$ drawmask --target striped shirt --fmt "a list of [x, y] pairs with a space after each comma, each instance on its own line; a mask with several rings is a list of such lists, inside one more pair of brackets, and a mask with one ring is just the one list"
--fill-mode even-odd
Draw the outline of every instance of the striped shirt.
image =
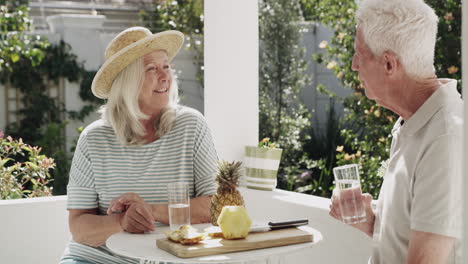
[[[158, 140], [141, 146], [123, 146], [118, 140], [112, 128], [102, 120], [96, 121], [90, 125], [81, 133], [72, 162], [68, 187], [68, 200], [67, 209], [91, 209], [98, 208], [100, 214], [105, 215], [110, 201], [125, 193], [132, 192], [136, 193], [148, 203], [167, 203], [167, 184], [174, 182], [188, 182], [191, 197], [213, 195], [217, 189], [214, 180], [216, 169], [217, 156], [211, 133], [202, 114], [195, 110], [187, 107], [178, 107], [174, 128]], [[113, 254], [104, 246], [96, 248], [77, 243], [71, 240], [62, 259], [86, 260], [95, 263], [137, 263], [136, 260], [123, 258]]]

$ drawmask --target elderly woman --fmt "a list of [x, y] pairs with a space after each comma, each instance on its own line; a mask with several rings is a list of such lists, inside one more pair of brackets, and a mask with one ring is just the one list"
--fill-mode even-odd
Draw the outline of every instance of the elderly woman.
[[216, 168], [217, 156], [210, 131], [203, 116], [194, 109], [177, 105], [178, 93], [171, 71], [170, 62], [183, 44], [183, 34], [177, 31], [169, 31], [153, 34], [146, 28], [134, 27], [123, 31], [112, 40], [105, 51], [106, 60], [93, 80], [92, 89], [93, 95], [108, 100], [101, 110], [101, 120], [96, 121], [87, 127], [80, 136], [73, 160], [68, 187], [68, 197], [69, 223], [72, 239], [60, 263], [135, 263], [136, 260], [123, 258], [112, 254], [104, 245], [107, 238], [115, 233], [123, 231], [138, 233], [154, 230], [154, 221], [168, 223], [167, 195], [167, 184], [174, 182], [185, 182], [189, 184], [191, 198], [191, 223], [210, 222], [209, 206], [211, 195], [215, 193], [214, 175]]

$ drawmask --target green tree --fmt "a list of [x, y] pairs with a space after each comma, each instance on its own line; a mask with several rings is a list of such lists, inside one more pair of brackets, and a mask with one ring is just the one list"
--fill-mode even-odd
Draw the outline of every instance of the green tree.
[[306, 73], [307, 63], [304, 59], [304, 49], [301, 44], [301, 23], [302, 19], [299, 2], [294, 0], [262, 0], [259, 5], [260, 61], [259, 73], [260, 77], [259, 103], [260, 125], [260, 138], [268, 137], [279, 144], [283, 151], [279, 172], [279, 183], [277, 187], [290, 190], [294, 188], [294, 179], [299, 170], [304, 167], [303, 142], [309, 135], [304, 132], [310, 125], [310, 115], [299, 97], [301, 90], [309, 84], [310, 79]]
[[[361, 164], [362, 186], [364, 192], [369, 192], [376, 198], [379, 192], [382, 179], [377, 175], [382, 162], [388, 159], [391, 139], [391, 130], [397, 118], [395, 114], [368, 99], [363, 93], [356, 73], [351, 70], [352, 58], [354, 51], [354, 40], [356, 23], [354, 17], [357, 6], [355, 1], [330, 0], [301, 0], [303, 13], [307, 20], [316, 21], [333, 29], [334, 34], [329, 43], [324, 41], [319, 45], [324, 51], [313, 56], [316, 61], [325, 65], [334, 72], [344, 86], [355, 91], [350, 97], [344, 99], [345, 114], [342, 123], [343, 128], [340, 133], [344, 144], [336, 148], [336, 165], [341, 165], [349, 163], [357, 163]], [[427, 3], [434, 8], [440, 19], [439, 24], [435, 60], [435, 68], [439, 77], [449, 77], [459, 80], [459, 90], [461, 86], [461, 59], [460, 55], [461, 47], [461, 0], [440, 1], [434, 0], [428, 0]], [[328, 178], [333, 180], [333, 175], [329, 172]]]
[[26, 33], [30, 31], [32, 22], [28, 15], [28, 8], [25, 4], [29, 1], [10, 1], [2, 0], [0, 3], [0, 71], [4, 73], [11, 72], [11, 68], [13, 64], [17, 63], [21, 60], [25, 60], [32, 65], [38, 65], [45, 55], [40, 51], [49, 45], [47, 41], [38, 36], [31, 36]]

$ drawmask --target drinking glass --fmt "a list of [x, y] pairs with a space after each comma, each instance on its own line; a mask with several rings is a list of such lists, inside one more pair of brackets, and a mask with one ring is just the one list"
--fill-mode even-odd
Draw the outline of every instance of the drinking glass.
[[190, 225], [190, 205], [189, 188], [187, 183], [177, 182], [168, 184], [168, 205], [170, 230], [176, 230], [180, 228], [180, 226], [186, 225]]
[[334, 194], [337, 196], [342, 217], [343, 222], [347, 224], [354, 224], [366, 221], [365, 207], [362, 199], [362, 195], [360, 182], [358, 164], [351, 164], [333, 168], [333, 171], [335, 179], [336, 187], [339, 190]]

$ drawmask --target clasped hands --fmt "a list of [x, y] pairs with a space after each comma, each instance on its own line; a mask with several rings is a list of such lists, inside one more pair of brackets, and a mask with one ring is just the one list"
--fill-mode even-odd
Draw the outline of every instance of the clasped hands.
[[132, 233], [143, 233], [146, 231], [154, 231], [154, 225], [155, 219], [152, 212], [152, 208], [150, 204], [145, 202], [138, 194], [134, 193], [126, 193], [112, 200], [111, 201], [107, 213], [109, 215], [114, 214], [118, 214], [120, 226], [126, 231]]

